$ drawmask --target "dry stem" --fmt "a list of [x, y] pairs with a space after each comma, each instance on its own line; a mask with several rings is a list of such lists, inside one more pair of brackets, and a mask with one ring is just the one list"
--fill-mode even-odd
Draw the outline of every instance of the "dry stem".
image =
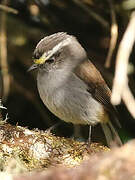
[[112, 55], [113, 55], [113, 52], [115, 48], [117, 42], [118, 34], [118, 25], [117, 25], [115, 12], [112, 0], [108, 0], [109, 4], [110, 4], [111, 16], [112, 21], [111, 30], [111, 36], [109, 49], [105, 64], [105, 67], [108, 68], [110, 67]]
[[[8, 67], [7, 56], [7, 39], [6, 35], [7, 37], [6, 32], [6, 13], [7, 12], [3, 11], [1, 13], [1, 20], [0, 35], [0, 60], [1, 58], [0, 65], [2, 70], [3, 84], [3, 98], [6, 99], [8, 95], [10, 87], [10, 79]], [[7, 0], [4, 0], [3, 3], [3, 5], [7, 4]]]
[[0, 5], [0, 9], [5, 11], [9, 13], [18, 14], [18, 11], [16, 9], [9, 7], [5, 5]]
[[116, 105], [120, 103], [121, 99], [124, 101], [129, 111], [135, 119], [135, 103], [134, 98], [128, 86], [127, 68], [128, 66], [129, 57], [133, 47], [135, 39], [135, 11], [131, 14], [131, 18], [130, 21], [119, 46], [119, 47], [116, 60], [116, 64], [115, 75], [113, 85], [111, 101], [113, 105]]
[[98, 22], [105, 28], [108, 30], [109, 29], [109, 25], [107, 21], [102, 17], [98, 14], [93, 11], [93, 10], [89, 8], [79, 0], [74, 0], [75, 3], [79, 6], [85, 11], [89, 14], [88, 15], [92, 17]]

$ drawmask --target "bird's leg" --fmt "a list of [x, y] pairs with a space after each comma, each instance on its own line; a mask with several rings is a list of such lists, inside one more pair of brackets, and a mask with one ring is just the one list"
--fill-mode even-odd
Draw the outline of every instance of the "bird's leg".
[[90, 146], [91, 142], [91, 137], [92, 131], [92, 127], [93, 126], [89, 125], [89, 132], [88, 136], [89, 134], [88, 139], [88, 146]]

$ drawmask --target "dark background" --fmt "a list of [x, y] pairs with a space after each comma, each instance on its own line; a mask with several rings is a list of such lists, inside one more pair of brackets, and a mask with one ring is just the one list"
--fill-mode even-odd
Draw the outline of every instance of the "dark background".
[[[27, 70], [32, 64], [32, 54], [36, 45], [41, 38], [56, 32], [63, 31], [76, 36], [79, 41], [87, 51], [88, 55], [91, 60], [101, 72], [111, 89], [114, 71], [116, 54], [119, 43], [128, 23], [130, 15], [135, 6], [135, 4], [129, 8], [124, 4], [129, 1], [122, 1], [114, 0], [114, 8], [119, 29], [118, 43], [113, 55], [111, 67], [107, 70], [104, 66], [109, 46], [111, 21], [109, 0], [67, 0], [14, 0], [6, 1], [2, 0], [0, 4], [4, 4], [4, 3], [18, 11], [17, 14], [6, 12], [6, 24], [5, 28], [7, 40], [7, 52], [8, 68], [10, 79], [10, 90], [8, 95], [4, 96], [2, 86], [3, 76], [1, 72], [1, 96], [9, 114], [9, 118], [8, 122], [31, 128], [39, 128], [45, 130], [59, 121], [56, 117], [47, 110], [40, 99], [36, 85], [36, 71], [28, 74]], [[131, 116], [125, 106], [122, 104], [117, 107], [120, 116], [120, 120], [122, 127], [119, 131], [121, 138], [125, 141], [135, 137], [135, 121]], [[57, 135], [70, 137], [73, 132], [73, 126], [69, 124], [62, 122], [63, 123], [52, 131]], [[133, 69], [129, 76], [129, 83], [133, 94], [135, 94], [134, 65], [135, 51], [133, 50], [130, 59], [130, 69]], [[92, 132], [93, 140], [101, 141], [104, 135], [100, 133], [100, 127], [98, 126]], [[82, 127], [82, 133], [85, 138], [88, 136], [87, 127]], [[99, 22], [92, 13], [94, 12], [104, 21]], [[0, 19], [1, 17], [3, 12], [0, 8]], [[2, 25], [2, 21], [0, 20], [0, 29]], [[7, 114], [5, 110], [3, 114]]]

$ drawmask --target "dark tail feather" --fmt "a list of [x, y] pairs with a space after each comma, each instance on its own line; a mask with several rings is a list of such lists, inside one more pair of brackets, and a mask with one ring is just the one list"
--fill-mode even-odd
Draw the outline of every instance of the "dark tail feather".
[[118, 113], [116, 108], [114, 107], [113, 111], [112, 112], [108, 112], [109, 114], [109, 118], [113, 124], [120, 128], [121, 128], [121, 125], [119, 121], [120, 117], [119, 118], [119, 113]]
[[108, 123], [101, 123], [102, 128], [104, 132], [108, 146], [110, 147], [114, 145], [119, 146], [123, 145], [122, 144], [122, 142], [117, 132], [113, 126], [111, 122], [111, 121], [106, 122]]

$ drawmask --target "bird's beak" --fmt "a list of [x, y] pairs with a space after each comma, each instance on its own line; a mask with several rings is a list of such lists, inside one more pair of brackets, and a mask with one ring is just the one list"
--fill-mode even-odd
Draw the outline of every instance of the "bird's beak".
[[37, 64], [33, 64], [27, 71], [28, 72], [33, 71], [31, 70], [37, 69], [38, 65]]
[[45, 61], [49, 58], [45, 55], [47, 54], [45, 52], [39, 59], [35, 59], [34, 62], [34, 63], [28, 70], [28, 72], [32, 70], [37, 69], [38, 65], [45, 63]]

